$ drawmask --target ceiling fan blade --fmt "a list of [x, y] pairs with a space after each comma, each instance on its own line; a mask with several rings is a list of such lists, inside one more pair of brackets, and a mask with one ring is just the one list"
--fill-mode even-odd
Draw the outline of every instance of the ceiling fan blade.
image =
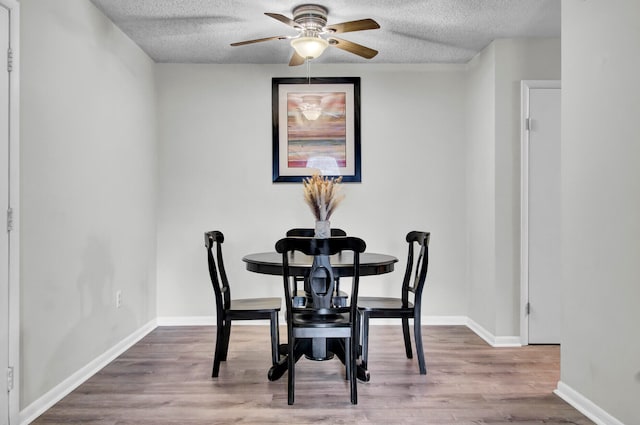
[[231, 43], [231, 46], [240, 46], [255, 43], [261, 42], [278, 39], [279, 40], [286, 39], [289, 37], [283, 36], [272, 36], [274, 37], [269, 37], [251, 40], [244, 41], [240, 42]]
[[294, 51], [289, 63], [289, 66], [298, 66], [304, 64], [305, 60], [305, 58], [300, 55], [294, 50]]
[[353, 42], [332, 37], [328, 39], [329, 44], [333, 46], [354, 54], [355, 54], [367, 59], [370, 59], [374, 57], [378, 54], [378, 51]]
[[341, 23], [330, 25], [324, 28], [335, 33], [341, 33], [374, 29], [379, 29], [380, 27], [378, 23], [375, 20], [367, 18], [369, 19], [365, 19]]
[[302, 27], [297, 23], [291, 19], [283, 15], [274, 13], [269, 13], [265, 12], [265, 16], [266, 15], [275, 19], [285, 24], [298, 29], [302, 29]]

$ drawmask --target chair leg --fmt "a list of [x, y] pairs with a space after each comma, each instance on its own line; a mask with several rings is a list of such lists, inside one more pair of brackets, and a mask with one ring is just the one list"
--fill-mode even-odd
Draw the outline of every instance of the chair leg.
[[362, 361], [363, 367], [367, 368], [368, 362], [368, 350], [369, 328], [369, 314], [363, 311], [360, 316], [362, 329]]
[[279, 312], [275, 311], [271, 313], [270, 323], [271, 327], [270, 329], [271, 337], [272, 361], [273, 366], [279, 362], [279, 328], [278, 330], [279, 324], [278, 313]]
[[420, 372], [420, 374], [424, 375], [427, 373], [425, 360], [423, 346], [421, 330], [421, 323], [420, 316], [417, 314], [414, 318], [414, 329], [415, 343], [418, 360]]
[[413, 357], [412, 354], [412, 350], [411, 346], [410, 335], [408, 319], [407, 317], [403, 317], [402, 320], [402, 324], [404, 340], [406, 353], [407, 358], [411, 359]]
[[212, 377], [218, 377], [220, 364], [222, 360], [223, 355], [223, 351], [225, 344], [225, 335], [224, 330], [225, 326], [220, 321], [216, 327], [216, 341], [213, 364]]
[[295, 357], [294, 350], [295, 340], [291, 337], [291, 333], [289, 333], [288, 348], [289, 352], [288, 353], [288, 405], [294, 405], [294, 396], [295, 374]]
[[351, 368], [352, 370], [351, 353], [352, 349], [349, 338], [345, 338], [343, 339], [344, 349], [344, 355], [345, 375], [345, 379], [350, 381], [351, 377]]
[[228, 351], [230, 338], [231, 328], [231, 320], [227, 320], [225, 321], [224, 330], [224, 343], [221, 360], [226, 362]]
[[357, 404], [357, 364], [356, 360], [357, 356], [357, 351], [358, 341], [355, 337], [349, 339], [349, 349], [351, 352], [349, 357], [350, 371], [350, 383], [351, 403], [355, 405]]
[[356, 352], [356, 358], [354, 361], [358, 361], [361, 357], [361, 348], [362, 350], [361, 341], [361, 313], [362, 312], [358, 311], [355, 318], [354, 339], [355, 348]]

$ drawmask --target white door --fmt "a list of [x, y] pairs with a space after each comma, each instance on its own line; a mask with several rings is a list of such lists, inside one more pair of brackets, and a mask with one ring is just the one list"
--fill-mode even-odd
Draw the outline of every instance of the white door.
[[[9, 187], [8, 176], [9, 154], [9, 75], [6, 64], [3, 60], [0, 75], [0, 218], [7, 211], [9, 203]], [[9, 239], [5, 226], [0, 226], [0, 365], [3, 377], [9, 366], [9, 301], [10, 297], [9, 288]], [[0, 51], [3, 57], [9, 49], [9, 12], [4, 6], [0, 5]], [[0, 424], [5, 425], [9, 423], [9, 390], [5, 386], [6, 382], [3, 378], [0, 385]]]
[[528, 109], [528, 122], [527, 126], [528, 146], [528, 186], [525, 192], [528, 196], [526, 214], [528, 218], [525, 239], [528, 245], [524, 251], [529, 255], [525, 263], [528, 265], [527, 276], [528, 285], [526, 311], [528, 322], [528, 344], [559, 344], [562, 317], [561, 286], [561, 179], [560, 110], [560, 90], [558, 82], [538, 82], [528, 87], [528, 104], [524, 106]]

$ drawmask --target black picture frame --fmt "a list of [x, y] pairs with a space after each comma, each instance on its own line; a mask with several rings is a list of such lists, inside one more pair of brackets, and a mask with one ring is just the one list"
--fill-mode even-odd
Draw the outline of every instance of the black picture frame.
[[[360, 77], [316, 77], [312, 78], [272, 78], [272, 182], [298, 182], [320, 170], [323, 176], [334, 177], [342, 176], [342, 182], [361, 182], [360, 90]], [[320, 115], [315, 119], [308, 119], [305, 111], [309, 116]]]

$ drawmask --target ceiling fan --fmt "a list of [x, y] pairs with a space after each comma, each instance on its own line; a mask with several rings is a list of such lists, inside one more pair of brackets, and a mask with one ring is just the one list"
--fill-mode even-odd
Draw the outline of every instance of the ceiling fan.
[[328, 9], [322, 6], [311, 4], [305, 4], [293, 8], [293, 19], [277, 13], [266, 13], [264, 14], [292, 27], [298, 31], [298, 35], [290, 36], [275, 36], [233, 43], [230, 46], [239, 46], [273, 40], [291, 40], [291, 46], [295, 49], [288, 66], [302, 65], [306, 59], [312, 59], [321, 55], [327, 46], [333, 46], [365, 58], [370, 59], [377, 55], [378, 51], [353, 42], [334, 37], [333, 34], [381, 28], [375, 20], [369, 18], [330, 25], [327, 25], [327, 19]]

